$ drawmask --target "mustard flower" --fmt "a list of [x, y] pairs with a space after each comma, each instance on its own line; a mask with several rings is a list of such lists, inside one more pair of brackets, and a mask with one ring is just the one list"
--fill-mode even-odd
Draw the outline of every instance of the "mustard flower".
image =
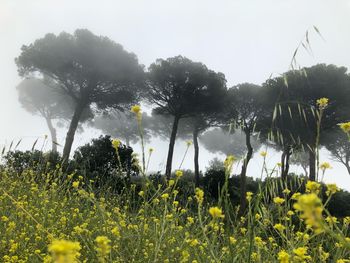
[[72, 184], [73, 188], [75, 188], [75, 189], [79, 187], [79, 181], [74, 181]]
[[196, 188], [195, 191], [195, 197], [198, 203], [201, 204], [203, 203], [204, 197], [204, 191], [199, 188]]
[[95, 238], [96, 246], [96, 251], [98, 252], [98, 256], [100, 261], [104, 262], [104, 260], [108, 255], [111, 251], [111, 249], [110, 242], [111, 242], [109, 238], [105, 236], [99, 236]]
[[223, 216], [222, 211], [220, 208], [216, 207], [210, 207], [209, 209], [209, 213], [214, 219], [219, 218], [224, 218], [224, 214]]
[[118, 151], [119, 147], [121, 143], [122, 142], [118, 139], [113, 139], [112, 141], [112, 145], [115, 150]]
[[323, 172], [324, 171], [327, 169], [331, 169], [332, 168], [330, 164], [328, 162], [324, 162], [320, 164], [320, 168]]
[[329, 100], [329, 99], [324, 97], [319, 99], [316, 101], [316, 102], [319, 108], [320, 109], [324, 109], [328, 106]]
[[253, 194], [252, 192], [247, 192], [246, 194], [246, 198], [248, 202], [251, 202]]
[[338, 190], [339, 192], [339, 189], [336, 184], [326, 184], [327, 189], [326, 193], [328, 197], [329, 196], [336, 193]]
[[285, 201], [285, 199], [279, 197], [275, 197], [273, 200], [275, 204], [280, 205], [284, 203]]
[[177, 170], [175, 173], [176, 177], [178, 178], [183, 176], [183, 172], [181, 170]]
[[79, 251], [81, 250], [81, 246], [80, 246], [79, 242], [75, 242], [64, 240], [55, 240], [49, 245], [48, 250], [51, 254], [54, 261], [55, 262], [69, 262], [73, 263], [78, 262], [78, 258], [80, 255]]
[[294, 248], [293, 252], [295, 256], [294, 258], [298, 260], [298, 261], [305, 262], [307, 260], [311, 260], [311, 258], [308, 254], [307, 256], [307, 247], [299, 247], [295, 249]]
[[262, 157], [266, 157], [267, 156], [267, 152], [265, 151], [261, 151], [260, 154]]
[[345, 133], [349, 134], [350, 132], [350, 122], [344, 122], [346, 123], [342, 123], [338, 124], [344, 133]]
[[283, 224], [277, 223], [279, 224], [275, 224], [274, 227], [275, 229], [281, 232], [283, 232], [285, 230], [285, 226], [281, 225]]
[[319, 183], [312, 181], [308, 181], [306, 184], [306, 192], [309, 193], [313, 193], [318, 194], [320, 190], [321, 185]]
[[278, 255], [278, 259], [280, 263], [289, 263], [290, 261], [290, 255], [284, 250], [283, 250], [279, 252]]
[[305, 220], [306, 225], [310, 228], [314, 228], [315, 232], [319, 233], [323, 231], [322, 226], [322, 218], [323, 220], [322, 214], [323, 208], [322, 203], [319, 197], [314, 193], [309, 193], [311, 194], [304, 194], [299, 197], [297, 201], [294, 205], [294, 209], [302, 213], [300, 217]]

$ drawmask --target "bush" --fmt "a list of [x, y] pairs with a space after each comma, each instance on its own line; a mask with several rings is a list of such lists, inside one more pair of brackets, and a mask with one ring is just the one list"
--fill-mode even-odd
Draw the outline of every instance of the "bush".
[[124, 186], [126, 182], [129, 182], [131, 176], [135, 176], [139, 174], [138, 164], [134, 161], [136, 160], [133, 156], [133, 149], [122, 144], [121, 143], [118, 149], [118, 154], [114, 148], [113, 149], [111, 138], [110, 136], [101, 136], [97, 139], [94, 139], [89, 143], [78, 148], [73, 155], [73, 159], [70, 164], [70, 168], [75, 170], [76, 174], [82, 175], [87, 180], [93, 180], [93, 185], [99, 188], [111, 188], [112, 191], [121, 190]]

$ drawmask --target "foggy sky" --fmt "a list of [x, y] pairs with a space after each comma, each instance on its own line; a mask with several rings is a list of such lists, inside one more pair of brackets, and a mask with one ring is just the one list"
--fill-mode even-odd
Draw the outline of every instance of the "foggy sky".
[[[23, 139], [22, 148], [30, 148], [36, 138], [44, 136], [48, 131], [44, 121], [25, 112], [18, 103], [15, 86], [20, 82], [14, 60], [20, 53], [20, 47], [24, 44], [28, 44], [50, 32], [57, 34], [63, 31], [71, 33], [78, 28], [87, 28], [95, 34], [106, 36], [123, 45], [126, 50], [136, 53], [140, 62], [147, 67], [158, 58], [165, 58], [181, 54], [193, 60], [205, 63], [210, 69], [223, 72], [226, 76], [229, 86], [243, 82], [262, 83], [272, 74], [277, 75], [288, 70], [293, 53], [306, 31], [314, 25], [319, 28], [325, 40], [313, 33], [309, 34], [313, 54], [301, 50], [297, 57], [298, 63], [302, 66], [309, 66], [318, 63], [329, 63], [350, 68], [350, 1], [346, 0], [215, 0], [123, 0], [98, 1], [74, 0], [0, 0], [0, 124], [0, 146], [7, 145], [13, 140]], [[335, 182], [340, 186], [350, 190], [350, 177], [341, 165], [332, 162], [333, 169], [326, 174], [326, 181]], [[166, 158], [167, 142], [153, 141], [151, 146], [156, 149], [150, 166], [154, 170], [163, 168]], [[87, 129], [84, 133], [76, 135], [74, 146], [80, 145], [99, 135], [99, 131]], [[185, 142], [178, 141], [175, 149], [174, 160], [174, 168], [178, 167], [185, 148]], [[248, 174], [260, 176], [261, 158], [257, 155], [250, 165]], [[215, 156], [201, 149], [201, 169], [205, 168], [208, 161]], [[269, 149], [268, 161], [271, 167], [278, 161], [279, 154]], [[185, 167], [192, 168], [192, 148], [185, 161]], [[66, 129], [61, 129], [58, 134], [59, 142], [63, 145]], [[328, 160], [327, 154], [323, 153], [320, 161]], [[51, 148], [49, 143], [45, 149]]]

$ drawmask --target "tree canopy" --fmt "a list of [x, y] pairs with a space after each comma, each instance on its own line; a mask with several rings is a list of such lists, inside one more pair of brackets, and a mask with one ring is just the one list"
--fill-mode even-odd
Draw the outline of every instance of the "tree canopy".
[[21, 76], [35, 75], [39, 73], [47, 75], [57, 82], [57, 86], [67, 95], [77, 102], [66, 138], [63, 154], [64, 158], [68, 159], [71, 149], [75, 132], [84, 109], [93, 103], [99, 108], [103, 108], [112, 107], [120, 109], [130, 105], [130, 103], [137, 101], [144, 74], [143, 68], [138, 62], [136, 55], [125, 51], [123, 47], [106, 37], [97, 36], [85, 29], [80, 29], [75, 31], [73, 35], [63, 32], [58, 35], [48, 34], [43, 38], [37, 40], [32, 44], [23, 46], [20, 56], [16, 58], [16, 63], [18, 67], [18, 71]]

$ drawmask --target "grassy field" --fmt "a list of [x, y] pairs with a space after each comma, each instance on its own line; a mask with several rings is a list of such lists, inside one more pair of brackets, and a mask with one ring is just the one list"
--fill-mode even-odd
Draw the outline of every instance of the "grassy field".
[[[284, 262], [350, 262], [349, 257], [350, 239], [347, 238], [350, 218], [338, 219], [330, 216], [326, 211], [327, 202], [323, 205], [319, 197], [320, 185], [314, 182], [306, 183], [307, 193], [303, 194], [290, 191], [285, 184], [283, 194], [278, 196], [274, 195], [275, 185], [267, 184], [255, 194], [247, 193], [249, 209], [244, 216], [239, 215], [237, 207], [232, 207], [227, 198], [220, 198], [217, 203], [208, 202], [205, 191], [194, 187], [191, 195], [181, 195], [177, 185], [182, 176], [182, 171], [177, 171], [175, 177], [162, 185], [156, 186], [146, 179], [139, 190], [134, 184], [118, 195], [95, 196], [81, 176], [75, 175], [64, 176], [58, 167], [56, 171], [48, 174], [38, 174], [30, 169], [16, 175], [10, 168], [2, 168], [0, 176], [0, 254], [1, 262]], [[328, 200], [337, 190], [336, 185], [327, 185]], [[222, 190], [222, 196], [225, 196], [225, 186]], [[231, 165], [226, 163], [226, 170]]]

